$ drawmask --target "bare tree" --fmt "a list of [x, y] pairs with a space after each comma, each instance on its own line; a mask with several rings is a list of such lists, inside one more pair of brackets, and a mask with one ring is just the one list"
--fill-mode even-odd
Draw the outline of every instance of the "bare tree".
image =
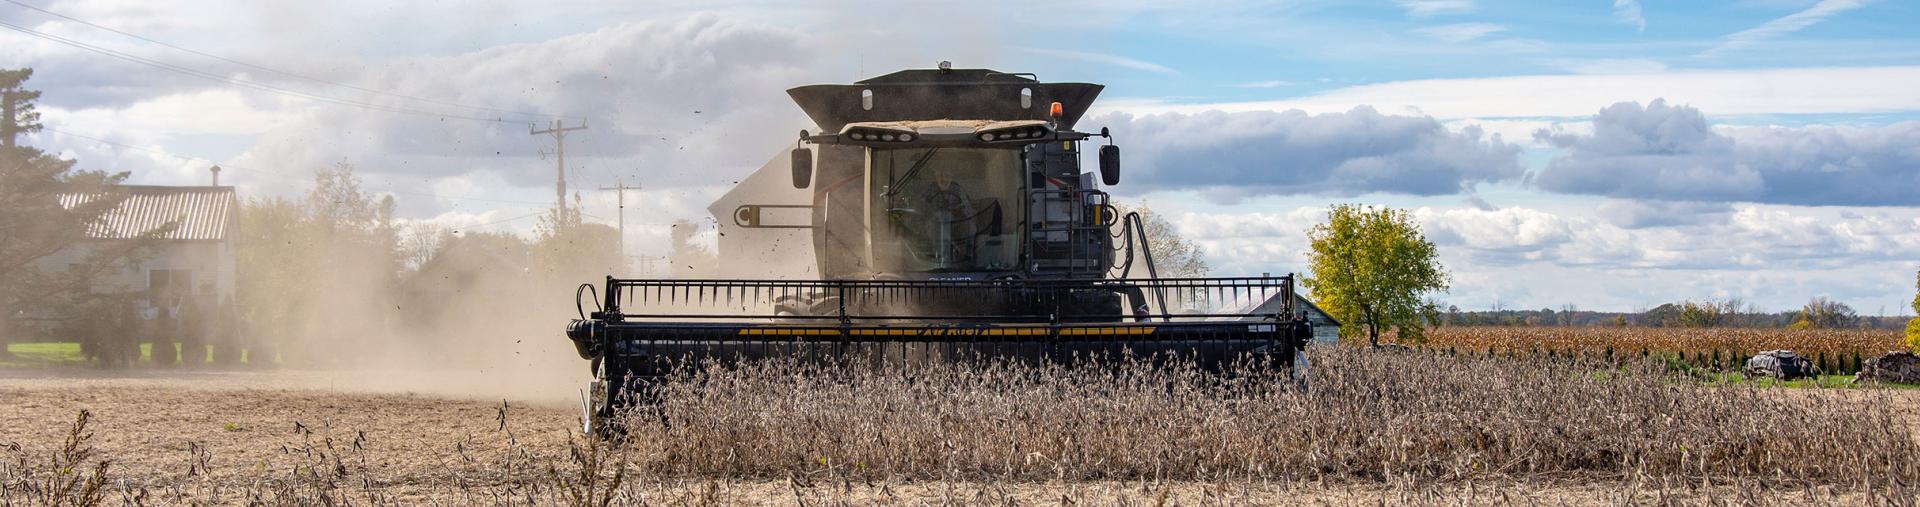
[[1122, 217], [1137, 212], [1146, 237], [1146, 245], [1151, 252], [1159, 275], [1163, 277], [1202, 277], [1211, 272], [1211, 266], [1204, 260], [1204, 250], [1180, 234], [1175, 224], [1153, 210], [1143, 202], [1138, 204], [1114, 203]]
[[1843, 303], [1822, 296], [1814, 298], [1804, 305], [1797, 321], [1793, 323], [1792, 328], [1836, 328], [1853, 327], [1858, 325], [1858, 317], [1854, 309]]

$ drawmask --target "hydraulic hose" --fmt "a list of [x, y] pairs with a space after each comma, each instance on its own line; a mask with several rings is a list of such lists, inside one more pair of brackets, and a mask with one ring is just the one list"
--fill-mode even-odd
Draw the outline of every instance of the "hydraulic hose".
[[599, 296], [595, 287], [590, 283], [582, 283], [576, 290], [576, 309], [581, 320], [588, 320], [588, 315], [584, 310], [584, 306], [581, 298], [582, 294], [591, 293], [596, 306], [596, 313], [605, 311], [599, 302]]
[[1132, 249], [1137, 241], [1142, 252], [1149, 278], [1154, 284], [1155, 299], [1164, 322], [1171, 320], [1165, 304], [1165, 288], [1160, 285], [1157, 269], [1143, 224], [1143, 220], [1137, 212], [1129, 212], [1125, 217], [1122, 226], [1126, 240], [1127, 259], [1123, 267], [1121, 278], [1125, 279], [1129, 275], [1133, 260]]

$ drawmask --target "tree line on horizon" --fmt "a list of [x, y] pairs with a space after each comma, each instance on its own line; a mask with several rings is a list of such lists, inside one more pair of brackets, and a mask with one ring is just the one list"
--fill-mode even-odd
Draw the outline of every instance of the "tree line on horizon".
[[1570, 304], [1559, 308], [1475, 310], [1463, 310], [1451, 305], [1429, 312], [1425, 319], [1432, 325], [1492, 326], [1618, 326], [1708, 328], [1720, 327], [1755, 328], [1841, 329], [1845, 328], [1902, 329], [1915, 317], [1910, 315], [1862, 316], [1848, 304], [1817, 296], [1797, 310], [1768, 312], [1743, 304], [1740, 299], [1672, 302], [1637, 311], [1603, 311], [1581, 310]]

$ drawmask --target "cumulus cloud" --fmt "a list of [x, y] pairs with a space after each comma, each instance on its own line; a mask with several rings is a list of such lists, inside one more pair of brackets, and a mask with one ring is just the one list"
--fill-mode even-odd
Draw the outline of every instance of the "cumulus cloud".
[[1431, 239], [1482, 266], [1534, 264], [1614, 270], [1650, 269], [1671, 270], [1762, 271], [1782, 269], [1832, 269], [1860, 262], [1917, 260], [1911, 252], [1920, 245], [1920, 220], [1894, 213], [1833, 211], [1809, 212], [1804, 208], [1764, 205], [1721, 206], [1710, 203], [1657, 203], [1640, 213], [1668, 212], [1692, 217], [1669, 221], [1641, 215], [1623, 223], [1617, 202], [1602, 205], [1599, 213], [1558, 212], [1526, 207], [1509, 207], [1490, 210], [1421, 208], [1414, 211]]
[[[804, 117], [779, 90], [805, 80], [809, 39], [783, 29], [707, 15], [681, 19], [632, 23], [536, 43], [508, 45], [453, 56], [415, 59], [369, 70], [365, 80], [382, 89], [464, 103], [499, 104], [504, 108], [585, 112], [589, 130], [568, 134], [569, 180], [608, 182], [620, 175], [656, 188], [722, 183], [745, 175], [794, 134], [784, 129], [768, 129], [766, 125], [803, 125]], [[534, 125], [545, 128], [546, 122], [506, 121], [496, 123], [448, 120], [429, 116], [382, 114], [338, 107], [316, 108], [280, 127], [264, 131], [255, 146], [234, 160], [234, 164], [265, 169], [257, 174], [234, 174], [236, 183], [259, 185], [301, 179], [310, 169], [341, 160], [352, 162], [370, 179], [424, 186], [441, 179], [492, 175], [509, 187], [549, 189], [554, 177], [551, 138], [528, 134]], [[528, 156], [540, 150], [549, 153], [545, 161]]]
[[1423, 208], [1416, 210], [1415, 216], [1420, 220], [1427, 235], [1437, 245], [1469, 249], [1478, 263], [1485, 264], [1505, 265], [1544, 260], [1559, 253], [1557, 249], [1575, 239], [1576, 224], [1560, 216], [1534, 209], [1510, 207], [1491, 209], [1445, 209]]
[[1610, 199], [1595, 208], [1595, 215], [1613, 226], [1628, 229], [1681, 226], [1725, 222], [1733, 207], [1726, 203], [1704, 202], [1624, 200]]
[[1656, 100], [1649, 104], [1621, 103], [1603, 109], [1592, 121], [1592, 135], [1542, 129], [1535, 138], [1565, 151], [1532, 177], [1533, 184], [1548, 191], [1628, 198], [1686, 201], [1737, 201], [1807, 205], [1920, 206], [1920, 195], [1911, 190], [1920, 187], [1920, 153], [1911, 149], [1920, 139], [1920, 122], [1906, 122], [1880, 127], [1849, 127], [1841, 126], [1712, 128], [1699, 110]]
[[[1508, 306], [1543, 307], [1575, 302], [1586, 308], [1623, 310], [1681, 299], [1739, 294], [1770, 308], [1790, 308], [1814, 293], [1844, 294], [1851, 301], [1911, 298], [1911, 280], [1888, 280], [1886, 272], [1909, 272], [1920, 251], [1920, 218], [1878, 209], [1837, 209], [1745, 204], [1726, 206], [1705, 203], [1622, 202], [1603, 203], [1599, 214], [1577, 208], [1511, 207], [1419, 207], [1412, 212], [1456, 279], [1453, 290], [1446, 298], [1469, 308], [1484, 308], [1499, 300]], [[1301, 207], [1286, 211], [1183, 213], [1173, 216], [1178, 230], [1203, 248], [1206, 258], [1223, 273], [1289, 272], [1305, 269], [1307, 228], [1324, 220], [1324, 208]], [[1613, 214], [1624, 207], [1642, 204], [1671, 211], [1711, 215], [1714, 219], [1665, 224], [1644, 221], [1621, 224]]]
[[1178, 114], [1174, 113], [1138, 116], [1121, 113], [1101, 115], [1082, 121], [1082, 128], [1110, 127], [1123, 147], [1127, 182], [1158, 189], [1199, 189], [1224, 202], [1255, 195], [1302, 194], [1353, 195], [1374, 192], [1432, 195], [1452, 194], [1467, 190], [1479, 183], [1513, 179], [1520, 176], [1519, 147], [1470, 125], [1454, 132], [1430, 117], [1385, 115], [1363, 106], [1343, 113], [1312, 115], [1300, 111]]

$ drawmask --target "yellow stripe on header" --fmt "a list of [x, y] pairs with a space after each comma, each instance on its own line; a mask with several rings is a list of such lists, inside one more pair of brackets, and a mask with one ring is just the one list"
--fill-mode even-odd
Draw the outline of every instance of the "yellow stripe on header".
[[[853, 336], [1047, 336], [1050, 328], [1043, 326], [995, 326], [991, 327], [939, 327], [872, 329], [854, 329], [847, 332]], [[1067, 336], [1145, 335], [1154, 333], [1155, 325], [1137, 326], [1114, 326], [1062, 328], [1059, 334]], [[841, 333], [837, 329], [771, 327], [742, 328], [737, 335], [750, 336], [833, 336]]]

